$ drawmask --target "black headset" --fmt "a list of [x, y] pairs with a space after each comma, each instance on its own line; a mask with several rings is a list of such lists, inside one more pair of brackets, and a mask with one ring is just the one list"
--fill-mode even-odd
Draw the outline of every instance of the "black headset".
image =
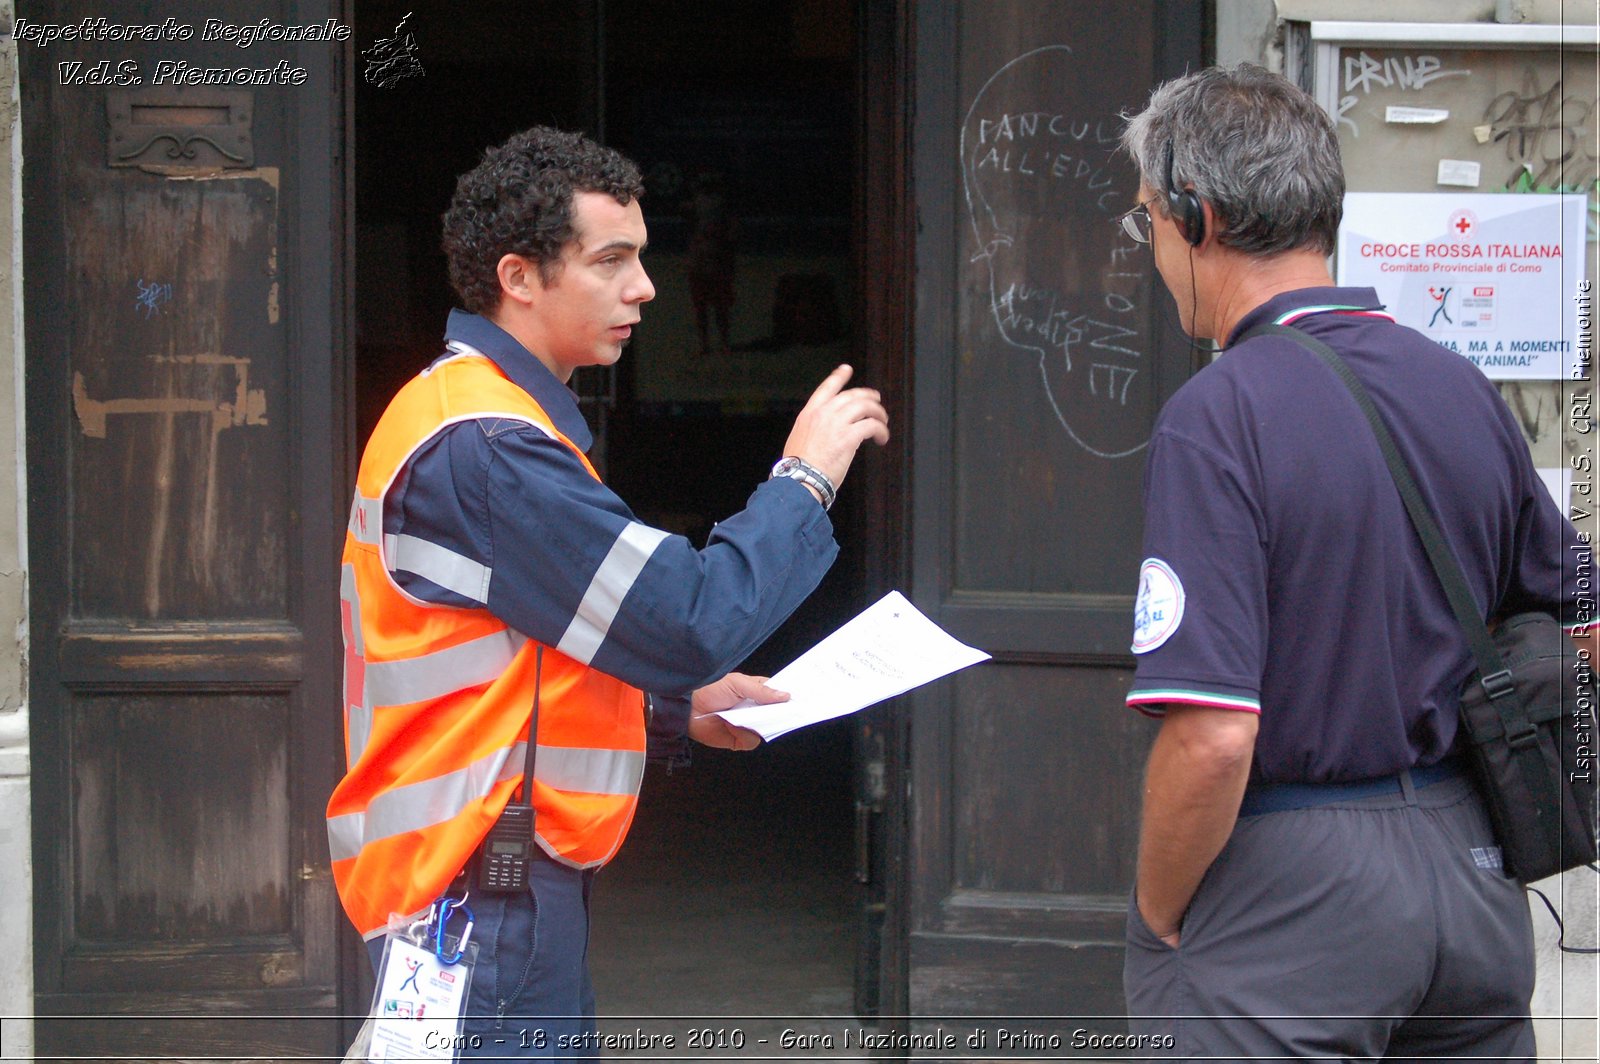
[[1174, 142], [1170, 138], [1165, 150], [1167, 188], [1165, 194], [1168, 206], [1168, 214], [1173, 220], [1179, 232], [1190, 246], [1199, 246], [1205, 238], [1205, 221], [1200, 199], [1193, 189], [1177, 187], [1174, 175]]

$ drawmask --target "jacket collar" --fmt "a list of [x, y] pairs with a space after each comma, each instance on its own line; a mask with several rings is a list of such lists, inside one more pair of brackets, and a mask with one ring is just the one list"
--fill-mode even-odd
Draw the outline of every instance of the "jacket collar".
[[593, 446], [593, 438], [579, 408], [576, 395], [510, 334], [488, 319], [459, 309], [452, 309], [447, 322], [445, 340], [463, 343], [488, 357], [509, 380], [529, 394], [551, 419], [556, 428], [585, 453]]
[[1230, 335], [1226, 346], [1231, 347], [1243, 333], [1257, 325], [1269, 322], [1293, 324], [1310, 315], [1330, 312], [1374, 316], [1393, 322], [1392, 316], [1382, 313], [1383, 306], [1373, 288], [1312, 287], [1279, 293], [1249, 312], [1238, 322]]

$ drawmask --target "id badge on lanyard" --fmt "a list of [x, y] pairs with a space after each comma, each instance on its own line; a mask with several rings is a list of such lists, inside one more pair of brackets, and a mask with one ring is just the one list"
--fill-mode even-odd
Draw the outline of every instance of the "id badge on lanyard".
[[474, 920], [464, 897], [456, 899], [445, 896], [436, 901], [425, 918], [410, 923], [392, 916], [378, 973], [371, 1014], [345, 1060], [382, 1064], [386, 1061], [452, 1061], [463, 1042], [462, 1027], [478, 946], [470, 940]]

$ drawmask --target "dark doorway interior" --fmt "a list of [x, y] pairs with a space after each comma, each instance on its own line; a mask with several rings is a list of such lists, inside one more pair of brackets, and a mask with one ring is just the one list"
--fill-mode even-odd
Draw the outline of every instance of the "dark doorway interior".
[[[659, 292], [617, 371], [583, 373], [574, 381], [597, 435], [597, 465], [642, 520], [702, 542], [714, 522], [736, 511], [779, 453], [794, 412], [827, 369], [843, 360], [862, 365], [853, 348], [852, 176], [855, 170], [856, 31], [851, 0], [671, 3], [551, 0], [520, 4], [362, 3], [356, 11], [355, 40], [387, 38], [405, 15], [423, 74], [382, 87], [355, 77], [357, 385], [359, 444], [397, 386], [436, 356], [451, 298], [438, 245], [438, 221], [458, 175], [509, 134], [538, 122], [585, 131], [633, 156], [647, 173], [648, 266]], [[691, 770], [668, 775], [651, 768], [633, 837], [598, 882], [592, 958], [602, 1014], [613, 1017], [841, 1014], [850, 1010], [853, 955], [851, 728], [847, 720], [793, 734], [746, 756], [699, 750]], [[833, 513], [844, 552], [822, 589], [745, 665], [745, 672], [772, 672], [865, 604], [858, 534], [871, 501], [847, 491]]]

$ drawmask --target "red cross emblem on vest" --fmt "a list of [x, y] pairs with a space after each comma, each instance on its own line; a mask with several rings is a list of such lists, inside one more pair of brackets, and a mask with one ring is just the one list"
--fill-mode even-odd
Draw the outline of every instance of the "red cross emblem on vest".
[[362, 707], [365, 703], [364, 683], [365, 677], [365, 660], [356, 650], [355, 627], [359, 622], [351, 602], [344, 599], [341, 603], [341, 624], [345, 650], [344, 657], [344, 694], [347, 707]]

